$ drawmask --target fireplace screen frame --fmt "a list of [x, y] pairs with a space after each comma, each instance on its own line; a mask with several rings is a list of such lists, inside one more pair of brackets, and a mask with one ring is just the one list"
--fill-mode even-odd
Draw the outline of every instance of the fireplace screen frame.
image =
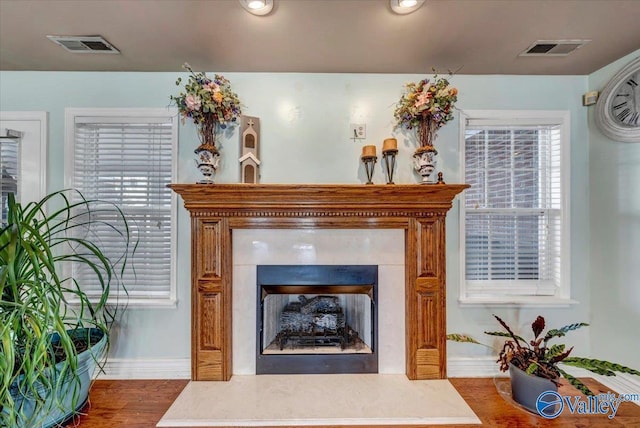
[[[256, 374], [327, 374], [358, 373], [378, 373], [378, 265], [257, 265], [256, 336]], [[300, 354], [262, 354], [264, 346], [262, 330], [264, 310], [263, 303], [267, 294], [266, 290], [278, 290], [289, 289], [291, 294], [304, 294], [297, 291], [307, 286], [312, 286], [328, 295], [334, 285], [340, 293], [368, 294], [371, 300], [371, 324], [372, 328], [371, 353], [347, 353], [325, 354], [316, 353]]]

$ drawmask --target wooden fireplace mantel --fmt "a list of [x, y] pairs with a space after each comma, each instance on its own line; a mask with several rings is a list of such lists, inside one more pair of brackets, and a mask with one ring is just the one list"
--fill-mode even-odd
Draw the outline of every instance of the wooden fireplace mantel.
[[445, 217], [455, 196], [469, 186], [464, 184], [448, 185], [347, 185], [325, 184], [170, 184], [170, 188], [180, 195], [191, 216], [192, 340], [192, 380], [230, 380], [232, 373], [232, 229], [295, 229], [318, 228], [327, 229], [396, 228], [405, 229], [405, 286], [406, 374], [411, 379], [446, 378], [445, 276]]

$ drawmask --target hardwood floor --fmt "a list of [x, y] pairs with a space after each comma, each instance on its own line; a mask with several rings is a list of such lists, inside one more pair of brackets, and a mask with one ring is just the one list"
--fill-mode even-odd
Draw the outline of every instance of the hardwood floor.
[[[90, 402], [84, 410], [88, 413], [66, 426], [70, 427], [75, 426], [83, 428], [141, 428], [154, 427], [188, 382], [187, 380], [143, 380], [117, 381], [99, 380], [94, 383], [90, 396]], [[548, 420], [518, 409], [503, 399], [497, 391], [492, 378], [451, 378], [451, 382], [482, 422], [482, 426], [511, 428], [526, 427], [617, 427], [640, 428], [640, 406], [632, 403], [622, 403], [615, 417], [611, 420], [604, 415], [572, 415], [567, 409], [556, 419]], [[593, 391], [608, 393], [608, 389], [591, 379], [584, 380]], [[562, 386], [558, 392], [562, 395], [577, 395], [577, 391], [569, 386]], [[441, 428], [470, 427], [480, 425], [436, 425]]]

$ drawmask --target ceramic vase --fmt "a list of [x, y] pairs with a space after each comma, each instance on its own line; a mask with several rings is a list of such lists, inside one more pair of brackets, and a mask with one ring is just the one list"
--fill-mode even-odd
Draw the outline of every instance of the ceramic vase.
[[195, 163], [197, 168], [205, 178], [197, 183], [209, 184], [213, 184], [216, 171], [219, 165], [220, 157], [219, 151], [213, 144], [207, 143], [202, 143], [194, 152], [196, 155]]
[[434, 173], [437, 163], [437, 158], [438, 152], [433, 146], [429, 145], [430, 146], [422, 146], [416, 150], [413, 156], [414, 166], [415, 171], [422, 177], [421, 184], [433, 184], [437, 183], [436, 177]]

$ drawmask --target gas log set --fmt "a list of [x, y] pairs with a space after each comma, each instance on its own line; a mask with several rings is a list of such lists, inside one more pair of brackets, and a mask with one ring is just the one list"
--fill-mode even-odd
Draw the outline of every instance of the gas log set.
[[309, 299], [305, 295], [300, 295], [297, 302], [289, 302], [280, 315], [280, 330], [276, 337], [279, 348], [283, 350], [287, 345], [294, 347], [339, 346], [343, 349], [353, 344], [358, 337], [358, 333], [352, 330], [345, 322], [345, 316], [337, 296], [316, 296]]

